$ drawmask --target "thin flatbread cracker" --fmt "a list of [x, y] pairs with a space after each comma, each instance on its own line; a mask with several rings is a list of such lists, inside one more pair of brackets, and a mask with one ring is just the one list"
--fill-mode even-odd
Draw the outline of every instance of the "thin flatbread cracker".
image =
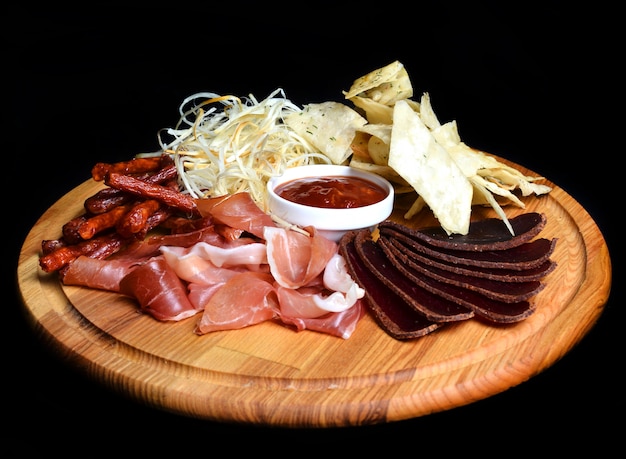
[[290, 128], [317, 148], [323, 153], [335, 164], [343, 164], [352, 154], [351, 145], [357, 130], [366, 124], [367, 120], [353, 109], [343, 104], [331, 101], [321, 103], [305, 105], [301, 112], [295, 112], [287, 116], [284, 121]]
[[468, 234], [469, 228], [473, 190], [473, 186], [443, 146], [439, 145], [428, 128], [407, 102], [402, 100], [396, 102], [394, 109], [389, 158], [388, 164], [406, 180], [424, 200], [435, 216], [444, 230], [449, 234]]
[[413, 90], [411, 82], [405, 67], [400, 61], [395, 61], [386, 66], [373, 71], [355, 80], [349, 91], [344, 93], [346, 99], [351, 99], [356, 96], [367, 98], [384, 105], [392, 106], [396, 101], [411, 98], [413, 95]]

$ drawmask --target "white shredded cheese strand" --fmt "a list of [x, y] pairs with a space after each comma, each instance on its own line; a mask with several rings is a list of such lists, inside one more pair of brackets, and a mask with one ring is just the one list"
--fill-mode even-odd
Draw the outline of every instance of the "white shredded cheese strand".
[[[234, 96], [223, 96], [208, 92], [197, 93], [186, 98], [179, 108], [181, 117], [175, 128], [162, 129], [158, 134], [161, 150], [173, 156], [179, 175], [182, 190], [195, 198], [213, 197], [247, 191], [262, 209], [267, 211], [266, 185], [269, 178], [283, 173], [286, 168], [307, 164], [330, 163], [330, 159], [283, 123], [283, 118], [289, 114], [303, 110], [285, 97], [283, 90], [279, 88], [259, 103], [252, 94], [244, 100]], [[168, 142], [164, 141], [165, 136], [172, 139]]]

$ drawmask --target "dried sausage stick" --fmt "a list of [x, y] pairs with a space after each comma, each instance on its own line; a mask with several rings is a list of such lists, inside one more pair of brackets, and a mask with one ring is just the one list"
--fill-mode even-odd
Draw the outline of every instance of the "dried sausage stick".
[[195, 231], [211, 226], [214, 222], [213, 218], [210, 214], [206, 216], [194, 219], [190, 219], [182, 217], [172, 217], [163, 223], [162, 227], [169, 229], [171, 234], [177, 234]]
[[116, 224], [116, 231], [124, 237], [128, 238], [141, 234], [147, 223], [149, 217], [160, 208], [161, 204], [159, 201], [152, 199], [148, 199], [139, 202], [132, 207]]
[[118, 251], [122, 246], [124, 240], [118, 233], [110, 233], [77, 244], [60, 247], [51, 252], [40, 257], [39, 263], [42, 269], [46, 272], [53, 272], [59, 270], [70, 263], [81, 255], [90, 256], [88, 257], [103, 259]]
[[[133, 198], [133, 196], [117, 188], [106, 188], [99, 191], [92, 196], [86, 199], [84, 204], [87, 211], [97, 215], [112, 209], [113, 207], [127, 203]], [[175, 179], [177, 175], [176, 167], [172, 164], [168, 164], [155, 172], [138, 178], [150, 183], [158, 184]]]
[[59, 239], [43, 240], [41, 246], [42, 255], [46, 255], [62, 247], [66, 247], [68, 244], [63, 237]]
[[147, 233], [162, 223], [168, 218], [172, 215], [172, 210], [167, 207], [162, 206], [150, 216], [149, 216], [143, 229], [138, 233], [135, 236], [137, 239], [142, 240], [146, 237]]
[[160, 169], [153, 174], [145, 178], [145, 181], [149, 183], [160, 184], [164, 182], [169, 181], [177, 177], [177, 170], [175, 165], [171, 164]]
[[161, 224], [171, 217], [172, 213], [173, 213], [171, 209], [167, 207], [161, 207], [154, 213], [148, 217], [145, 228], [148, 231], [152, 229]]
[[175, 189], [161, 185], [149, 183], [135, 178], [131, 176], [117, 173], [109, 173], [105, 179], [105, 183], [109, 186], [120, 189], [147, 199], [154, 199], [160, 201], [166, 205], [187, 213], [195, 215], [200, 215], [195, 201], [191, 196], [186, 195]]
[[107, 212], [118, 206], [125, 204], [134, 199], [134, 196], [117, 189], [110, 188], [106, 188], [99, 191], [92, 196], [87, 198], [84, 203], [85, 210], [90, 213], [95, 214], [99, 214]]
[[134, 158], [130, 160], [113, 163], [100, 162], [95, 164], [92, 169], [92, 178], [97, 181], [101, 181], [106, 177], [107, 173], [113, 172], [127, 174], [133, 174], [156, 171], [162, 167], [161, 157], [148, 157], [144, 158]]
[[76, 245], [61, 247], [39, 258], [39, 263], [42, 269], [46, 272], [53, 272], [58, 270], [72, 261], [80, 255], [80, 251]]
[[118, 252], [127, 241], [127, 240], [117, 233], [115, 232], [111, 232], [92, 239], [96, 241], [96, 244], [91, 245], [87, 244], [88, 240], [82, 243], [86, 247], [81, 254], [96, 259], [104, 259], [117, 252]]
[[97, 234], [104, 230], [115, 227], [116, 223], [131, 209], [131, 204], [124, 205], [115, 207], [109, 211], [89, 218], [78, 227], [78, 233], [84, 241], [92, 238]]
[[63, 238], [67, 244], [71, 245], [79, 242], [83, 240], [79, 233], [79, 226], [83, 223], [88, 219], [87, 215], [83, 214], [69, 221], [63, 225], [62, 230]]

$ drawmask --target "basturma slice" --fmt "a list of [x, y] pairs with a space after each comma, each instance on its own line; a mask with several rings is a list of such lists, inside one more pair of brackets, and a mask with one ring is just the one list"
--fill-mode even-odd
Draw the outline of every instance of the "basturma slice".
[[545, 286], [539, 279], [525, 282], [514, 282], [494, 280], [468, 275], [453, 272], [428, 265], [413, 257], [408, 256], [384, 236], [378, 238], [378, 243], [391, 261], [395, 263], [398, 268], [411, 278], [418, 277], [419, 283], [425, 276], [436, 281], [471, 290], [492, 299], [510, 303], [525, 301], [540, 292]]
[[[471, 310], [478, 316], [491, 322], [500, 323], [512, 323], [521, 321], [531, 315], [536, 308], [535, 303], [523, 298], [508, 297], [505, 301], [478, 293], [469, 288], [442, 282], [428, 276], [397, 259], [394, 252], [382, 250], [399, 271], [410, 281], [430, 292], [452, 302], [456, 303]], [[382, 248], [386, 242], [380, 237], [377, 242]], [[543, 289], [543, 284], [539, 284], [537, 291]]]
[[496, 218], [490, 218], [472, 222], [470, 224], [468, 233], [464, 235], [458, 234], [449, 235], [441, 226], [436, 226], [418, 229], [408, 227], [389, 220], [382, 222], [379, 226], [383, 228], [387, 227], [407, 235], [413, 239], [418, 240], [431, 246], [454, 250], [472, 251], [501, 250], [513, 248], [523, 244], [531, 240], [541, 232], [545, 226], [547, 220], [545, 214], [534, 212], [522, 213], [508, 220], [516, 236], [511, 235], [503, 220]]
[[424, 336], [441, 327], [443, 323], [438, 323], [430, 320], [407, 304], [403, 298], [384, 284], [371, 272], [365, 267], [357, 253], [354, 244], [355, 231], [350, 231], [343, 236], [339, 248], [355, 281], [365, 288], [365, 295], [363, 300], [379, 325], [390, 336], [399, 340], [405, 340]]
[[460, 264], [466, 266], [477, 266], [485, 268], [520, 270], [535, 268], [546, 262], [552, 254], [556, 245], [557, 239], [540, 238], [505, 250], [469, 251], [449, 249], [434, 247], [408, 236], [404, 233], [386, 226], [380, 228], [380, 233], [389, 236], [393, 243], [402, 245], [401, 249], [424, 254], [442, 261]]
[[[541, 280], [556, 268], [557, 263], [550, 259], [535, 267], [521, 270], [513, 269], [502, 269], [486, 267], [463, 265], [454, 262], [438, 259], [423, 253], [412, 251], [410, 254], [412, 260], [421, 265], [440, 271], [444, 270], [452, 273], [503, 282], [528, 282]], [[394, 249], [400, 251], [401, 244], [392, 244]]]
[[398, 295], [403, 298], [405, 302], [431, 320], [438, 322], [450, 322], [471, 319], [474, 315], [473, 311], [462, 305], [455, 299], [445, 297], [430, 289], [424, 288], [424, 283], [418, 283], [409, 278], [392, 264], [378, 244], [374, 242], [368, 229], [358, 230], [354, 238], [354, 244], [356, 251], [365, 267], [375, 275], [381, 282]]

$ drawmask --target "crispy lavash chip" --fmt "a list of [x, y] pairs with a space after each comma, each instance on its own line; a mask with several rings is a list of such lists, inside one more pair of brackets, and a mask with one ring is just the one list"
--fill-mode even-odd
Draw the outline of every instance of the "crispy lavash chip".
[[369, 123], [374, 124], [386, 124], [391, 125], [393, 117], [393, 107], [379, 103], [371, 99], [357, 96], [353, 97], [355, 98], [350, 99], [353, 104], [364, 112]]
[[383, 166], [388, 166], [389, 148], [389, 143], [384, 142], [382, 139], [376, 136], [372, 136], [368, 143], [368, 149], [369, 155], [375, 164]]
[[349, 91], [344, 93], [346, 99], [351, 99], [356, 96], [360, 96], [364, 98], [370, 99], [381, 104], [392, 106], [396, 101], [413, 97], [413, 90], [411, 82], [406, 69], [403, 64], [398, 61], [394, 61], [386, 66], [373, 71], [361, 77], [354, 81]]
[[417, 214], [423, 210], [426, 206], [426, 204], [422, 196], [417, 196], [417, 197], [407, 211], [405, 212], [404, 217], [406, 219], [410, 219]]
[[370, 123], [365, 125], [357, 130], [368, 133], [373, 136], [375, 136], [385, 143], [390, 144], [392, 125], [390, 124], [378, 124]]
[[366, 132], [361, 131], [357, 130], [353, 139], [350, 146], [353, 154], [352, 156], [352, 160], [357, 159], [361, 161], [367, 162], [371, 162], [372, 160], [369, 154], [369, 149], [368, 144], [370, 139], [372, 135]]
[[[374, 124], [384, 124], [391, 125], [393, 122], [393, 106], [385, 105], [368, 98], [356, 96], [350, 99], [355, 106], [362, 110], [369, 123]], [[420, 103], [417, 102], [411, 99], [405, 99], [406, 101], [416, 112], [420, 113]]]
[[474, 149], [461, 142], [455, 144], [447, 147], [448, 152], [467, 177], [479, 176], [495, 184], [501, 189], [513, 191], [515, 189], [519, 189], [524, 197], [531, 194], [540, 195], [548, 193], [553, 189], [549, 186], [533, 182], [544, 179], [544, 177], [528, 176], [523, 174], [518, 170], [501, 162], [497, 159], [479, 150]]
[[378, 165], [387, 166], [388, 162], [390, 138], [391, 138], [391, 130], [392, 126], [389, 124], [366, 124], [356, 133], [367, 133], [369, 136], [367, 144], [367, 156], [370, 160], [372, 162]]
[[[395, 192], [408, 192], [414, 189], [392, 168], [386, 165], [380, 165], [370, 162], [361, 161], [353, 156], [349, 164], [352, 167], [374, 173], [390, 181], [394, 186]], [[397, 184], [400, 188], [396, 188]]]
[[470, 182], [474, 185], [478, 184], [495, 196], [499, 196], [504, 199], [520, 208], [525, 208], [525, 204], [514, 194], [508, 189], [493, 181], [487, 180], [479, 175], [475, 175], [470, 178]]
[[430, 97], [428, 93], [423, 93], [423, 94], [420, 100], [420, 117], [422, 121], [430, 130], [434, 130], [440, 127], [441, 125], [436, 115], [435, 114], [430, 101]]
[[455, 120], [448, 122], [431, 131], [437, 142], [441, 145], [448, 149], [453, 148], [462, 143], [458, 130], [457, 122]]
[[474, 188], [475, 192], [475, 196], [473, 199], [473, 204], [478, 204], [480, 200], [484, 200], [486, 204], [491, 206], [506, 225], [511, 235], [515, 236], [514, 231], [504, 211], [498, 202], [495, 196], [478, 182], [472, 178], [472, 184]]
[[453, 120], [436, 128], [431, 131], [437, 142], [446, 148], [451, 148], [456, 146], [461, 143], [461, 139], [458, 130], [457, 122]]
[[435, 216], [444, 230], [449, 234], [467, 234], [469, 228], [473, 190], [472, 185], [444, 147], [438, 144], [428, 128], [406, 101], [397, 101], [394, 108], [393, 125], [390, 144], [389, 165], [407, 181], [424, 200]]
[[331, 101], [322, 103], [305, 105], [302, 111], [292, 113], [285, 118], [284, 122], [299, 135], [309, 142], [329, 158], [333, 164], [342, 164], [349, 158], [352, 153], [351, 145], [357, 129], [366, 124], [367, 120], [349, 106], [336, 102]]

